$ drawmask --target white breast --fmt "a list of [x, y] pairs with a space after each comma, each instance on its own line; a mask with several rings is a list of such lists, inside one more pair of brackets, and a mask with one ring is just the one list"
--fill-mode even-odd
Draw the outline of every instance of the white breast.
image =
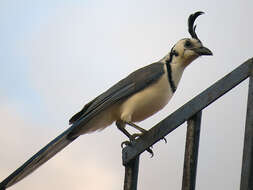
[[121, 105], [120, 110], [120, 116], [121, 120], [130, 122], [130, 121], [134, 122], [139, 121], [141, 121], [152, 115], [162, 109], [168, 102], [171, 98], [173, 94], [169, 85], [167, 71], [166, 66], [164, 66], [165, 71], [166, 71], [160, 79], [152, 85], [137, 93], [129, 98]]
[[[113, 105], [98, 114], [82, 127], [79, 131], [77, 135], [79, 135], [92, 132], [97, 130], [101, 130], [110, 125], [117, 120], [122, 120], [128, 122], [132, 122], [141, 121], [149, 117], [157, 112], [163, 108], [169, 101], [173, 95], [171, 88], [168, 81], [168, 77], [166, 65], [164, 63], [164, 68], [165, 72], [160, 79], [150, 86], [139, 92], [133, 95], [126, 100]], [[176, 63], [171, 65], [172, 73], [172, 78], [176, 86], [178, 85], [184, 69], [179, 67]]]

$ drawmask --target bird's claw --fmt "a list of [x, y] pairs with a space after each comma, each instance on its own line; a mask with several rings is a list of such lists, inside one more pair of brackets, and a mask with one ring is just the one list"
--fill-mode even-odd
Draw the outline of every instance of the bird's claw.
[[121, 143], [121, 148], [125, 147], [123, 146], [125, 145], [126, 146], [130, 146], [133, 144], [131, 142], [135, 140], [143, 134], [141, 133], [136, 133], [130, 136], [130, 141], [125, 141]]
[[154, 154], [151, 148], [152, 147], [150, 147], [145, 150], [151, 154], [151, 159], [154, 155]]
[[163, 139], [165, 143], [166, 145], [167, 143], [167, 141], [165, 137]]
[[[121, 148], [124, 148], [124, 146], [131, 146], [132, 145], [131, 141], [123, 141], [121, 144]], [[151, 154], [151, 159], [154, 155], [154, 154], [151, 148], [152, 148], [152, 146], [148, 148], [145, 150]]]
[[121, 144], [121, 148], [123, 148], [125, 144], [126, 147], [127, 146], [131, 146], [131, 142], [129, 141], [123, 141]]
[[[121, 148], [123, 148], [125, 146], [130, 146], [132, 145], [132, 141], [136, 140], [136, 139], [142, 135], [144, 134], [142, 133], [135, 133], [130, 136], [130, 141], [123, 141], [121, 144]], [[152, 149], [151, 150], [152, 146], [151, 146], [145, 150], [151, 154], [151, 159], [154, 155], [154, 153]], [[164, 137], [163, 139], [165, 142], [166, 144], [167, 142], [167, 141]]]

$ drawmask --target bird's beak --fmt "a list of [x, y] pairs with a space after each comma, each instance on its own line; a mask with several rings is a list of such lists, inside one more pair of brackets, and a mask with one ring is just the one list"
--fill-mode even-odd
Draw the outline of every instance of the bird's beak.
[[201, 56], [202, 55], [209, 55], [209, 56], [213, 55], [212, 51], [207, 48], [203, 46], [202, 46], [198, 48], [194, 48], [193, 51], [197, 53], [197, 54]]

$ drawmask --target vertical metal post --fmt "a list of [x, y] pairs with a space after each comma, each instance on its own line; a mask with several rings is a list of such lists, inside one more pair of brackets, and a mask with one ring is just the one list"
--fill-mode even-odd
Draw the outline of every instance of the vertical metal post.
[[201, 111], [196, 114], [190, 119], [188, 120], [187, 125], [186, 143], [185, 148], [184, 167], [182, 185], [182, 190], [194, 190], [195, 188], [196, 177], [197, 169], [198, 153], [199, 143], [200, 133], [201, 119], [202, 113]]
[[246, 124], [245, 129], [244, 144], [243, 155], [242, 164], [241, 179], [241, 183], [240, 190], [253, 190], [253, 70], [249, 81], [248, 99], [247, 108]]
[[138, 156], [132, 160], [127, 164], [125, 166], [125, 175], [124, 186], [124, 190], [137, 190], [138, 175], [139, 167], [139, 156]]

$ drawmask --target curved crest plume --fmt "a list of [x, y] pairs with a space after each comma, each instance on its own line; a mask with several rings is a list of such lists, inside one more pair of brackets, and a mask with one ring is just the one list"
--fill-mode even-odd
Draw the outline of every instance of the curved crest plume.
[[192, 38], [198, 39], [199, 41], [199, 39], [195, 31], [196, 29], [196, 25], [194, 25], [194, 23], [197, 17], [205, 13], [201, 11], [197, 11], [199, 12], [195, 12], [195, 13], [190, 15], [188, 19], [188, 30]]

